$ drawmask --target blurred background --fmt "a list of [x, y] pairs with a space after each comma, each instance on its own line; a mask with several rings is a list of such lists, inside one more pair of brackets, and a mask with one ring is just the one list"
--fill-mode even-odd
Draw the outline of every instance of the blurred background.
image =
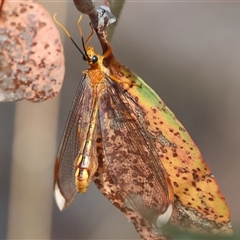
[[[240, 153], [240, 50], [240, 2], [231, 2], [133, 1], [126, 1], [121, 14], [113, 37], [111, 41], [116, 57], [140, 76], [157, 92], [186, 128], [198, 146], [216, 178], [231, 210], [232, 222], [236, 230], [240, 223], [240, 193], [239, 189], [240, 169], [239, 157]], [[72, 102], [75, 92], [84, 70], [87, 66], [73, 44], [61, 31], [66, 57], [66, 74], [61, 92], [57, 98], [38, 104], [25, 101], [14, 103], [0, 103], [0, 239], [26, 239], [140, 239], [132, 225], [119, 210], [112, 206], [92, 183], [86, 194], [79, 195], [69, 209], [60, 212], [53, 199], [52, 189], [53, 185], [53, 170], [56, 152]], [[76, 23], [79, 15], [72, 1], [40, 1], [52, 15], [57, 12], [58, 18], [68, 29], [76, 41], [81, 43]], [[88, 15], [83, 18], [83, 28], [85, 36], [89, 34]], [[90, 42], [101, 52], [99, 44], [96, 38]], [[98, 6], [104, 1], [97, 1]], [[26, 123], [27, 119], [32, 123]]]

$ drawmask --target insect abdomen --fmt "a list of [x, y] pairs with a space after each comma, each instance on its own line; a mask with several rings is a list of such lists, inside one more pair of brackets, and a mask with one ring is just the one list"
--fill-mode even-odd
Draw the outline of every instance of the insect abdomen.
[[[82, 193], [86, 192], [87, 189], [98, 167], [98, 163], [96, 145], [96, 135], [98, 119], [98, 103], [96, 95], [94, 95], [94, 98], [92, 104], [90, 117], [89, 121], [83, 129], [78, 129], [79, 137], [80, 141], [82, 141], [78, 143], [81, 145], [80, 149], [79, 154], [75, 161], [75, 182], [76, 188], [78, 192]], [[82, 133], [86, 131], [87, 132], [86, 137], [85, 139], [81, 140], [81, 133]], [[79, 126], [79, 128], [83, 127], [84, 126]]]

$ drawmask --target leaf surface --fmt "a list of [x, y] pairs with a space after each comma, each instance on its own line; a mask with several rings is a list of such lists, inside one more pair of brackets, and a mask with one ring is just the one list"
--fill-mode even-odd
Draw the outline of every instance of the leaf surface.
[[21, 1], [15, 1], [5, 0], [2, 7], [0, 22], [0, 101], [13, 101], [25, 99], [35, 102], [42, 101], [56, 96], [61, 87], [65, 70], [63, 49], [58, 31], [55, 26], [50, 15], [38, 2], [29, 0]]
[[123, 85], [126, 90], [137, 102], [141, 110], [142, 121], [146, 126], [146, 131], [153, 137], [159, 156], [159, 160], [164, 166], [168, 174], [172, 184], [175, 198], [175, 211], [170, 220], [170, 224], [190, 230], [207, 233], [232, 233], [229, 208], [223, 195], [220, 191], [217, 182], [207, 164], [203, 159], [199, 150], [183, 126], [156, 93], [139, 77], [112, 56], [108, 60], [107, 64], [112, 74], [123, 82], [130, 80], [142, 86], [141, 88], [134, 86], [128, 89]]

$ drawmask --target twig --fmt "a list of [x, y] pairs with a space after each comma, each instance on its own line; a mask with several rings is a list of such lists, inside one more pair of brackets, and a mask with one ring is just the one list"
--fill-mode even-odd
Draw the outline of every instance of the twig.
[[88, 15], [100, 41], [103, 51], [104, 53], [108, 48], [106, 41], [107, 35], [106, 28], [109, 24], [114, 23], [116, 19], [112, 14], [109, 7], [107, 6], [109, 5], [106, 0], [105, 2], [105, 6], [96, 7], [94, 3], [94, 0], [73, 0], [76, 7], [80, 12]]

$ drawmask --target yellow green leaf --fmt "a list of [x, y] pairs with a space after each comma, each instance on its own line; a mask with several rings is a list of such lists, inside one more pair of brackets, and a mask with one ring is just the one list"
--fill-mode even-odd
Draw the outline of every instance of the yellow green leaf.
[[220, 191], [217, 182], [207, 164], [203, 159], [199, 150], [182, 124], [177, 120], [175, 116], [156, 93], [138, 76], [112, 56], [107, 61], [108, 66], [112, 74], [118, 78], [123, 82], [127, 79], [143, 87], [134, 86], [128, 89], [123, 85], [131, 96], [136, 100], [141, 110], [142, 121], [147, 125], [147, 132], [151, 135], [154, 140], [159, 156], [159, 161], [161, 161], [169, 176], [172, 184], [175, 198], [175, 211], [170, 221], [170, 224], [181, 226], [190, 230], [196, 230], [201, 232], [216, 233], [232, 233], [229, 208], [223, 195]]

